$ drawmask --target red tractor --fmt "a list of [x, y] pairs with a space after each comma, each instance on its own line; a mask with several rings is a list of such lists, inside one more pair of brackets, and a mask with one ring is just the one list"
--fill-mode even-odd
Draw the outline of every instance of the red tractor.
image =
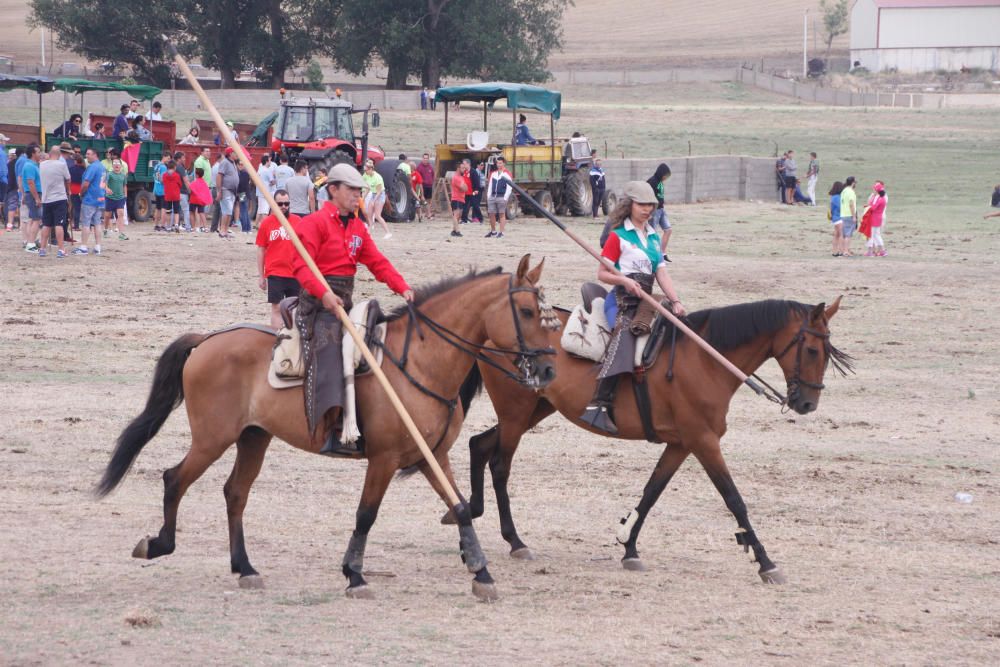
[[[385, 183], [387, 199], [382, 215], [389, 221], [400, 222], [413, 220], [416, 212], [416, 202], [408, 175], [398, 168], [399, 160], [386, 159], [384, 150], [368, 143], [369, 112], [373, 127], [379, 126], [379, 114], [369, 108], [355, 110], [350, 103], [340, 99], [302, 99], [290, 98], [281, 100], [278, 116], [275, 121], [271, 149], [275, 154], [282, 153], [288, 156], [292, 162], [300, 158], [308, 162], [313, 177], [319, 168], [330, 169], [333, 165], [346, 162], [361, 170], [366, 159], [371, 159]], [[354, 114], [363, 114], [362, 131], [360, 138], [355, 135], [352, 118]]]

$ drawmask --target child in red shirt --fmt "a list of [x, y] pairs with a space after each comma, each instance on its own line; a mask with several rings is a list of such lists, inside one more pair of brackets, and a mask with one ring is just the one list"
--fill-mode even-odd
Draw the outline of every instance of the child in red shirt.
[[174, 214], [178, 214], [178, 222], [181, 211], [180, 204], [182, 180], [179, 174], [176, 170], [176, 164], [173, 160], [169, 160], [166, 164], [167, 170], [161, 177], [164, 190], [164, 212], [169, 214], [169, 224], [164, 231], [173, 232], [180, 232], [179, 226], [175, 224]]

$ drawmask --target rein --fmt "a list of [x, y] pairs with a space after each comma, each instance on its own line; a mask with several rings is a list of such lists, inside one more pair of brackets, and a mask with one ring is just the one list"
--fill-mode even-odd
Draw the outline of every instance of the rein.
[[[425, 339], [421, 322], [440, 339], [474, 359], [494, 368], [508, 378], [529, 387], [534, 384], [535, 359], [543, 355], [552, 355], [556, 352], [552, 347], [540, 348], [528, 348], [523, 336], [513, 295], [519, 292], [532, 292], [538, 297], [541, 309], [542, 298], [539, 287], [513, 287], [513, 276], [511, 276], [508, 288], [508, 296], [517, 339], [518, 349], [514, 350], [492, 347], [472, 342], [437, 322], [410, 303], [407, 304], [407, 326], [402, 354], [397, 359], [383, 342], [374, 343], [383, 349], [383, 353], [413, 386], [426, 395], [448, 407], [448, 418], [440, 436], [432, 448], [436, 450], [445, 437], [460, 397], [447, 398], [429, 388], [410, 374], [406, 367], [414, 330], [421, 341]], [[513, 356], [520, 374], [512, 372], [486, 355]]]
[[[797, 333], [779, 353], [774, 356], [775, 361], [779, 361], [796, 345], [794, 373], [791, 379], [787, 382], [789, 395], [794, 396], [800, 386], [821, 390], [825, 388], [825, 383], [814, 383], [806, 381], [801, 378], [801, 359], [802, 351], [805, 341], [805, 334], [809, 333], [823, 340], [827, 356], [826, 361], [828, 365], [831, 358], [829, 339], [831, 335], [827, 332], [822, 332], [808, 326], [808, 320], [804, 319]], [[765, 393], [766, 398], [782, 406], [783, 413], [787, 407], [788, 398], [776, 390], [756, 374], [752, 376], [761, 382], [771, 393]]]

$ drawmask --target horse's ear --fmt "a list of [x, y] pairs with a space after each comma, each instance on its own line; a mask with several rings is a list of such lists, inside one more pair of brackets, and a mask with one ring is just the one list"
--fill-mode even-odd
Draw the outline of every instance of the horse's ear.
[[524, 255], [520, 260], [516, 274], [516, 278], [519, 280], [523, 280], [529, 269], [530, 257], [531, 257], [530, 253]]
[[811, 322], [815, 322], [820, 320], [824, 316], [825, 310], [825, 303], [820, 303], [813, 308], [810, 314], [809, 318]]
[[539, 283], [543, 268], [545, 259], [544, 256], [542, 261], [535, 267], [529, 271], [526, 275], [527, 280], [533, 285], [537, 285]]
[[840, 295], [830, 306], [826, 308], [825, 312], [825, 316], [828, 321], [838, 312], [843, 295]]

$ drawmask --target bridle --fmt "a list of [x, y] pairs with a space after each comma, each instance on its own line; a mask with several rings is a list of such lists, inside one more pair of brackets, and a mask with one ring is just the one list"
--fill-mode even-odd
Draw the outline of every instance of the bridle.
[[787, 381], [788, 397], [777, 391], [755, 373], [751, 375], [760, 382], [769, 390], [770, 394], [765, 393], [765, 397], [782, 406], [782, 413], [790, 407], [788, 403], [789, 399], [797, 396], [800, 386], [820, 390], [826, 388], [824, 383], [814, 383], [806, 381], [801, 378], [801, 359], [802, 351], [805, 341], [805, 334], [809, 333], [823, 340], [826, 354], [826, 362], [824, 366], [824, 372], [832, 357], [829, 332], [822, 332], [808, 326], [809, 319], [804, 319], [797, 333], [779, 353], [773, 356], [777, 362], [788, 353], [792, 347], [796, 346], [794, 371], [791, 379]]
[[[540, 287], [515, 287], [513, 274], [509, 282], [507, 293], [517, 340], [517, 349], [508, 349], [488, 346], [471, 341], [437, 322], [411, 304], [407, 304], [408, 320], [402, 354], [397, 359], [383, 342], [375, 343], [382, 348], [384, 356], [390, 360], [413, 386], [426, 395], [444, 404], [449, 412], [442, 434], [432, 449], [436, 449], [446, 434], [453, 414], [459, 402], [459, 397], [447, 398], [427, 387], [412, 375], [407, 368], [409, 350], [414, 330], [421, 341], [425, 338], [421, 325], [422, 323], [442, 340], [475, 360], [495, 369], [507, 378], [533, 389], [537, 389], [540, 383], [536, 375], [538, 358], [544, 355], [555, 355], [553, 347], [537, 348], [528, 347], [523, 335], [513, 294], [520, 292], [529, 292], [535, 294], [539, 303], [539, 310], [543, 310], [543, 297]], [[514, 357], [513, 362], [519, 373], [512, 372], [491, 357]], [[546, 314], [540, 311], [540, 317], [545, 327]]]

